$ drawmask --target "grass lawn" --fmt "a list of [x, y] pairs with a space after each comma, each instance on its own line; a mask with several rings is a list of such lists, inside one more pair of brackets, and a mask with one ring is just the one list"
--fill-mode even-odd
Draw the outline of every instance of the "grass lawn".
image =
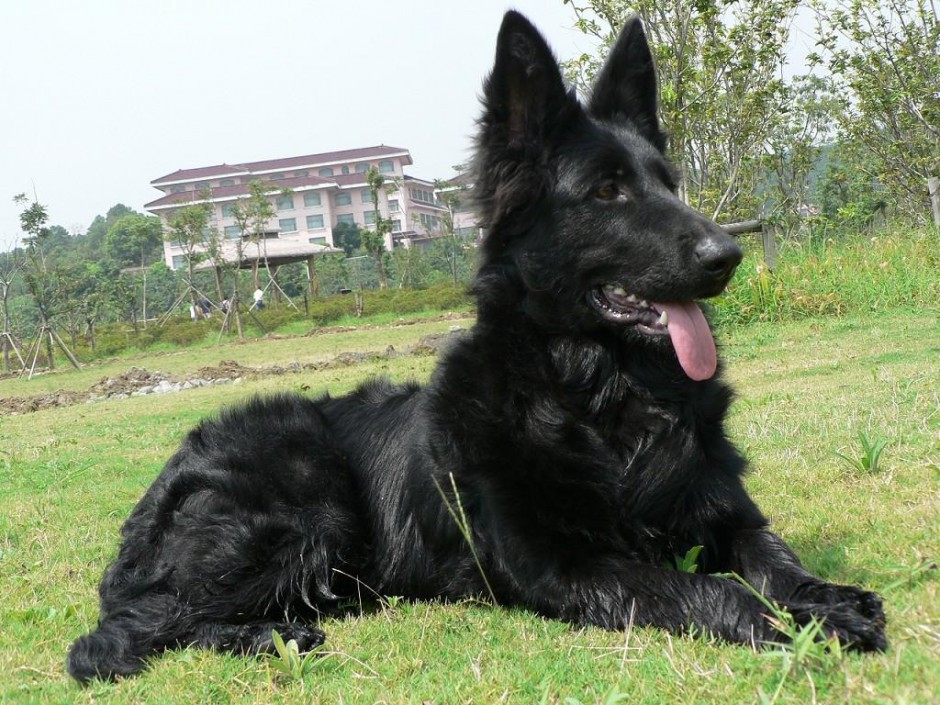
[[[864, 657], [830, 655], [793, 664], [783, 656], [642, 629], [616, 633], [574, 628], [527, 613], [479, 604], [408, 603], [392, 598], [358, 616], [324, 622], [328, 644], [303, 677], [283, 676], [270, 660], [232, 657], [200, 651], [171, 651], [138, 678], [81, 689], [63, 671], [67, 646], [97, 620], [96, 584], [117, 547], [119, 526], [188, 428], [203, 415], [252, 393], [286, 389], [343, 392], [367, 375], [381, 373], [400, 379], [426, 377], [435, 362], [431, 356], [403, 356], [157, 396], [101, 401], [0, 419], [0, 703], [423, 703], [595, 703], [621, 695], [627, 703], [934, 703], [940, 690], [940, 581], [932, 562], [940, 558], [940, 312], [896, 311], [863, 317], [817, 319], [785, 324], [757, 324], [721, 332], [727, 375], [739, 391], [729, 431], [753, 462], [748, 486], [775, 525], [813, 571], [836, 582], [858, 582], [884, 595], [892, 649], [884, 655]], [[344, 351], [403, 349], [428, 333], [446, 330], [456, 321], [433, 321], [297, 338], [276, 339], [125, 358], [77, 371], [63, 370], [31, 380], [0, 379], [0, 397], [79, 388], [134, 365], [178, 374], [229, 359], [250, 366], [324, 360]], [[861, 433], [867, 441], [887, 440], [877, 470], [865, 472], [836, 455], [862, 459]]]

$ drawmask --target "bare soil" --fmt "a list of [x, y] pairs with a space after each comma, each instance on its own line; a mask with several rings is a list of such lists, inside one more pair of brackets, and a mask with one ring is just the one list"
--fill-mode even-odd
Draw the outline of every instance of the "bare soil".
[[231, 383], [239, 380], [312, 371], [336, 367], [347, 367], [372, 360], [385, 359], [402, 355], [435, 355], [455, 338], [466, 331], [460, 328], [449, 332], [425, 336], [402, 353], [390, 346], [382, 353], [353, 351], [340, 353], [329, 360], [315, 363], [296, 363], [286, 366], [270, 366], [256, 367], [246, 366], [232, 360], [221, 360], [217, 366], [204, 367], [196, 372], [184, 375], [175, 375], [159, 371], [153, 371], [140, 367], [131, 367], [120, 375], [102, 378], [84, 391], [59, 390], [54, 392], [25, 396], [0, 397], [0, 416], [30, 413], [52, 408], [99, 401], [106, 399], [119, 399], [135, 396], [176, 392], [207, 385]]

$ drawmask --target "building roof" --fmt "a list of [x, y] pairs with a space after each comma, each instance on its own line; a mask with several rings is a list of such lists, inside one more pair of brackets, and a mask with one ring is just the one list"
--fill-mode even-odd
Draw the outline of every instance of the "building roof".
[[[269, 193], [273, 195], [282, 189], [305, 190], [312, 188], [322, 188], [336, 186], [336, 178], [327, 178], [316, 176], [308, 176], [282, 179], [264, 182], [270, 189]], [[144, 205], [145, 210], [157, 210], [188, 203], [196, 203], [205, 202], [201, 192], [189, 190], [168, 194]], [[233, 200], [249, 193], [249, 184], [238, 184], [230, 187], [216, 187], [211, 189], [209, 201]]]
[[[244, 242], [240, 269], [251, 268], [255, 262], [263, 263], [266, 261], [271, 267], [305, 260], [309, 257], [343, 252], [341, 249], [297, 240], [271, 238], [256, 242]], [[222, 243], [221, 252], [221, 258], [226, 263], [233, 263], [237, 261], [237, 250], [235, 241], [227, 240]], [[194, 269], [210, 269], [216, 266], [216, 262], [210, 259], [200, 262]]]
[[244, 174], [248, 173], [247, 169], [242, 165], [219, 164], [219, 165], [188, 169], [180, 169], [150, 182], [152, 185], [156, 185], [187, 181], [223, 176]]
[[373, 158], [400, 156], [405, 164], [412, 164], [410, 153], [407, 149], [383, 145], [371, 147], [344, 150], [284, 158], [241, 163], [232, 165], [226, 164], [189, 169], [180, 169], [151, 181], [152, 186], [157, 186], [234, 174], [245, 174], [260, 173], [304, 167], [315, 167]]

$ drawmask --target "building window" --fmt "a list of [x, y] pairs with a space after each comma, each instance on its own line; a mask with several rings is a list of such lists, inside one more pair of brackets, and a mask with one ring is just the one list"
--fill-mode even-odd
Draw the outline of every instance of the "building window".
[[292, 232], [296, 232], [297, 230], [296, 218], [287, 218], [283, 219], [279, 219], [278, 223], [279, 225], [279, 231], [283, 233]]
[[235, 208], [234, 204], [224, 204], [221, 208], [222, 218], [230, 218], [235, 217], [234, 208]]
[[181, 185], [173, 185], [170, 189], [170, 193], [173, 194], [184, 192], [186, 190], [185, 186]]
[[334, 204], [337, 206], [346, 206], [351, 205], [351, 194], [347, 192], [345, 193], [337, 193], [334, 199]]
[[172, 269], [177, 270], [182, 268], [186, 266], [186, 255], [174, 255], [172, 258]]
[[206, 181], [202, 181], [195, 184], [195, 190], [199, 191], [209, 189], [210, 187], [210, 182]]
[[399, 208], [399, 203], [397, 199], [390, 199], [388, 202], [388, 208], [390, 212], [398, 212]]
[[420, 213], [419, 217], [421, 224], [427, 229], [437, 229], [439, 225], [439, 217], [430, 215], [424, 213]]
[[292, 175], [296, 178], [300, 178], [307, 177], [309, 176], [309, 171], [303, 170], [301, 171], [296, 172]]
[[235, 180], [230, 178], [220, 180], [219, 185], [221, 187], [230, 187], [235, 186]]
[[313, 237], [308, 239], [308, 243], [313, 244], [322, 245], [326, 245], [327, 243], [326, 237]]
[[226, 239], [239, 239], [241, 236], [241, 231], [239, 226], [232, 225], [230, 226], [225, 226], [224, 231], [224, 235]]
[[401, 232], [401, 220], [397, 219], [391, 221], [392, 232]]
[[318, 173], [320, 177], [331, 177], [335, 174], [332, 168], [327, 167], [325, 168], [321, 168]]
[[355, 172], [358, 174], [366, 173], [370, 166], [366, 163], [358, 163], [355, 167]]
[[286, 178], [286, 175], [283, 173], [278, 173], [270, 175], [269, 179], [273, 181], [274, 180], [282, 180]]
[[321, 215], [310, 215], [306, 216], [306, 226], [307, 230], [319, 230], [324, 229], [324, 217], [321, 213]]
[[410, 189], [410, 193], [412, 200], [426, 202], [426, 203], [435, 204], [435, 196], [432, 192], [421, 189]]
[[372, 194], [370, 189], [363, 189], [361, 192], [361, 203], [366, 204], [372, 204]]
[[394, 163], [390, 160], [383, 160], [378, 163], [378, 169], [380, 173], [394, 173]]
[[276, 200], [276, 207], [278, 211], [293, 210], [294, 208], [293, 194], [279, 195]]
[[364, 225], [374, 225], [376, 221], [375, 217], [375, 213], [372, 209], [364, 212]]
[[303, 194], [304, 207], [315, 207], [321, 205], [321, 195], [318, 193], [311, 192], [307, 192]]
[[336, 221], [337, 225], [344, 224], [351, 225], [355, 225], [355, 220], [353, 214], [344, 214], [336, 216]]
[[344, 165], [341, 169], [341, 174], [346, 175], [350, 173], [350, 170], [348, 166]]

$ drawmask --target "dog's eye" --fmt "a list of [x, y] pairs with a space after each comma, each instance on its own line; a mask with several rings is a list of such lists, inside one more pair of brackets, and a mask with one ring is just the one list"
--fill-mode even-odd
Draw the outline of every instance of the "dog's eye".
[[607, 201], [614, 200], [621, 196], [622, 194], [619, 188], [614, 184], [605, 184], [598, 187], [594, 192], [594, 197], [600, 200]]

